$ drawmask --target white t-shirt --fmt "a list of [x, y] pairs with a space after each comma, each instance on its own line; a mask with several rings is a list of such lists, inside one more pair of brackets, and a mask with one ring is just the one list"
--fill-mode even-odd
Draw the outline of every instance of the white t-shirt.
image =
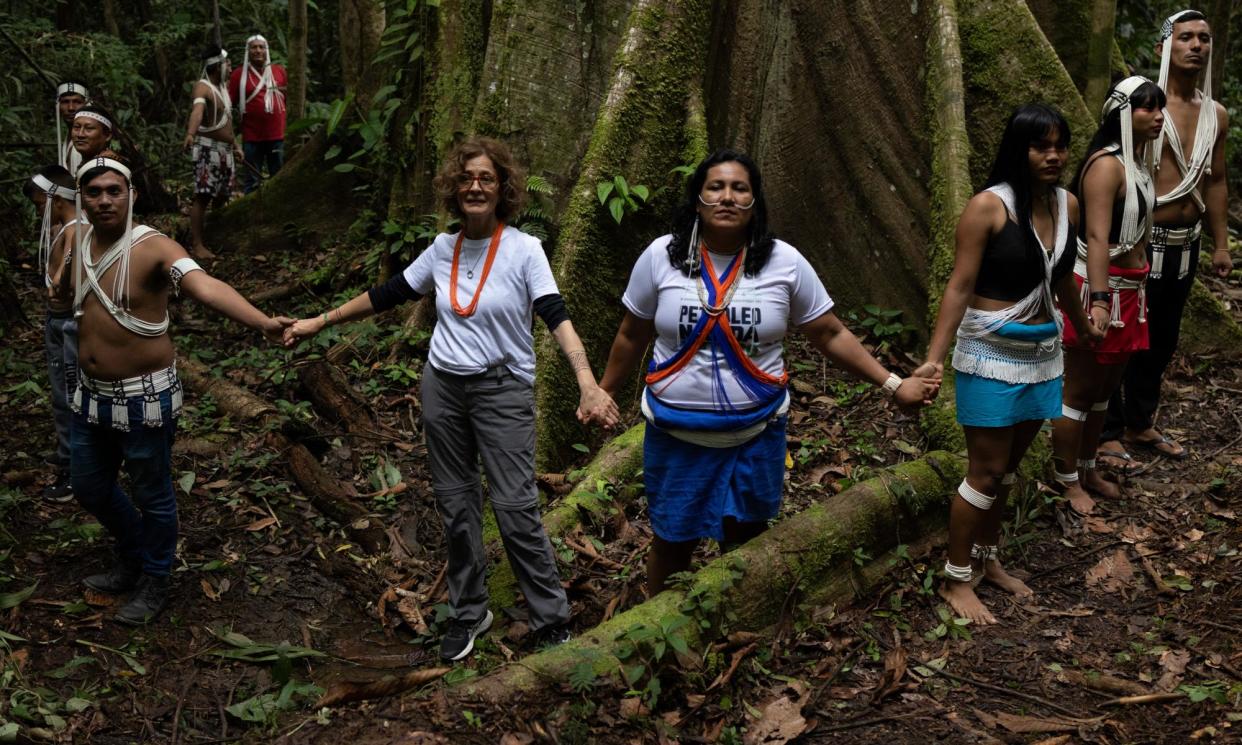
[[[754, 278], [741, 273], [728, 310], [729, 323], [739, 343], [758, 368], [776, 377], [783, 373], [783, 339], [789, 325], [800, 326], [828, 312], [834, 304], [812, 266], [793, 246], [777, 239], [766, 266]], [[665, 235], [652, 242], [637, 260], [621, 302], [637, 317], [654, 321], [656, 334], [653, 357], [659, 363], [675, 355], [692, 331], [703, 312], [698, 291], [700, 277], [687, 277], [669, 262], [667, 247], [672, 235]], [[711, 341], [705, 343], [681, 372], [651, 387], [663, 403], [693, 409], [715, 409]], [[738, 383], [724, 358], [716, 355], [728, 400], [739, 409], [753, 408], [755, 403]], [[733, 257], [710, 254], [718, 277], [724, 273]]]
[[[540, 240], [512, 227], [506, 227], [476, 309], [471, 316], [463, 318], [453, 311], [449, 291], [453, 253], [458, 234], [441, 234], [404, 271], [404, 278], [414, 290], [422, 294], [435, 290], [437, 319], [430, 346], [429, 361], [436, 369], [453, 374], [466, 375], [477, 374], [502, 364], [521, 380], [533, 385], [535, 373], [532, 327], [534, 299], [559, 292]], [[467, 308], [482, 276], [490, 239], [464, 239], [458, 268], [457, 300], [460, 307]]]

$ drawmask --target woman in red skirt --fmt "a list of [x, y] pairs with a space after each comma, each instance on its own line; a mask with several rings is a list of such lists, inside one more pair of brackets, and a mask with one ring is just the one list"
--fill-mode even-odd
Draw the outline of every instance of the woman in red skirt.
[[1117, 82], [1103, 106], [1103, 118], [1075, 179], [1080, 209], [1075, 279], [1081, 289], [1084, 306], [1096, 328], [1106, 332], [1104, 340], [1092, 348], [1067, 323], [1064, 330], [1065, 370], [1062, 417], [1054, 422], [1053, 443], [1056, 477], [1073, 509], [1088, 514], [1095, 504], [1088, 491], [1107, 497], [1119, 496], [1119, 488], [1096, 473], [1094, 459], [1109, 397], [1118, 386], [1130, 354], [1148, 347], [1144, 286], [1149, 268], [1144, 250], [1150, 235], [1150, 213], [1154, 198], [1151, 170], [1151, 143], [1163, 127], [1165, 95], [1153, 82], [1137, 75]]

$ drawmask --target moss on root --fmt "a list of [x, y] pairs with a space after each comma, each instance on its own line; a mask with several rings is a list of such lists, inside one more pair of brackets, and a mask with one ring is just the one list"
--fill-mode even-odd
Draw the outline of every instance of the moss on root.
[[967, 122], [972, 149], [971, 162], [972, 183], [984, 183], [1009, 114], [1018, 104], [1041, 101], [1057, 107], [1069, 122], [1073, 135], [1070, 160], [1072, 167], [1084, 153], [1096, 124], [1055, 50], [1045, 37], [1025, 3], [1020, 0], [958, 0], [959, 24], [965, 80]]
[[[806, 592], [825, 602], [847, 598], [840, 578], [854, 575], [855, 548], [874, 556], [918, 540], [940, 528], [946, 519], [946, 496], [964, 475], [964, 461], [958, 456], [940, 451], [926, 454], [923, 458], [885, 470], [880, 476], [850, 488], [825, 503], [817, 504], [790, 518], [735, 551], [710, 562], [695, 573], [689, 587], [689, 595], [714, 595], [737, 614], [730, 630], [762, 630], [778, 620], [785, 607], [784, 600], [797, 592]], [[563, 680], [579, 662], [589, 661], [601, 675], [618, 669], [619, 635], [636, 624], [651, 625], [666, 615], [680, 612], [688, 594], [683, 589], [671, 589], [619, 615], [562, 646], [530, 656], [457, 688], [457, 695], [494, 701]], [[697, 624], [688, 625], [687, 643], [699, 650], [711, 640], [699, 638]], [[818, 591], [825, 586], [838, 588], [834, 594]]]
[[[611, 88], [597, 116], [581, 171], [563, 218], [553, 266], [560, 287], [595, 370], [601, 370], [623, 312], [618, 300], [639, 250], [663, 228], [656, 216], [668, 212], [679, 182], [670, 169], [682, 163], [693, 143], [706, 141], [702, 132], [688, 132], [686, 117], [688, 103], [701, 94], [711, 3], [706, 0], [652, 0], [636, 4], [616, 59]], [[577, 404], [577, 382], [548, 333], [540, 332], [537, 382], [538, 461], [546, 468], [564, 463], [568, 446], [584, 436], [573, 414]], [[621, 174], [631, 183], [643, 183], [659, 194], [642, 212], [625, 216], [623, 226], [616, 225], [596, 198], [596, 182]]]
[[1242, 329], [1217, 297], [1199, 281], [1195, 280], [1182, 317], [1179, 346], [1181, 351], [1188, 354], [1221, 353], [1237, 356], [1242, 349]]

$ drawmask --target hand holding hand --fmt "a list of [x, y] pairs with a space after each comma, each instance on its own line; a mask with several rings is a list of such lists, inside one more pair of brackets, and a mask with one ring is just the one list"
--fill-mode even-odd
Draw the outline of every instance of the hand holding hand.
[[943, 379], [943, 364], [931, 361], [927, 361], [914, 370], [912, 374], [913, 376], [933, 379], [938, 381]]
[[285, 330], [295, 323], [293, 319], [283, 316], [274, 316], [268, 318], [262, 329], [263, 333], [268, 340], [274, 343], [283, 343]]
[[1218, 277], [1226, 278], [1232, 270], [1233, 266], [1232, 256], [1227, 248], [1219, 247], [1213, 253], [1212, 262], [1213, 268]]
[[1111, 315], [1109, 310], [1101, 305], [1093, 305], [1090, 310], [1090, 318], [1092, 327], [1098, 332], [1101, 339], [1106, 332], [1111, 322]]
[[283, 328], [283, 344], [287, 347], [292, 347], [301, 339], [313, 336], [323, 329], [326, 324], [323, 316], [296, 320]]
[[184, 139], [182, 146], [183, 150], [189, 150], [194, 143], [195, 135], [187, 134]]
[[620, 421], [619, 410], [609, 394], [597, 385], [581, 389], [580, 404], [576, 413], [578, 420], [584, 424], [595, 422], [607, 430], [612, 429]]
[[930, 405], [938, 394], [941, 384], [939, 379], [914, 375], [903, 380], [894, 395], [894, 400], [903, 410], [912, 411]]

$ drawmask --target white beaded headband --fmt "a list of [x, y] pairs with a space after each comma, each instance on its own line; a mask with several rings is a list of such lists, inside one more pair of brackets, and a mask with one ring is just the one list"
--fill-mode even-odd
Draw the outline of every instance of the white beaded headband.
[[31, 180], [38, 188], [49, 195], [69, 200], [74, 199], [75, 194], [74, 190], [56, 184], [51, 181], [41, 174], [35, 174]]
[[81, 186], [81, 180], [86, 173], [97, 168], [107, 168], [115, 171], [121, 174], [127, 181], [132, 183], [132, 175], [130, 169], [122, 163], [114, 159], [105, 157], [97, 157], [83, 163], [76, 174], [76, 180]]
[[96, 112], [79, 110], [75, 114], [74, 118], [87, 118], [95, 120], [101, 123], [106, 129], [113, 130], [113, 124], [110, 119], [103, 115]]

